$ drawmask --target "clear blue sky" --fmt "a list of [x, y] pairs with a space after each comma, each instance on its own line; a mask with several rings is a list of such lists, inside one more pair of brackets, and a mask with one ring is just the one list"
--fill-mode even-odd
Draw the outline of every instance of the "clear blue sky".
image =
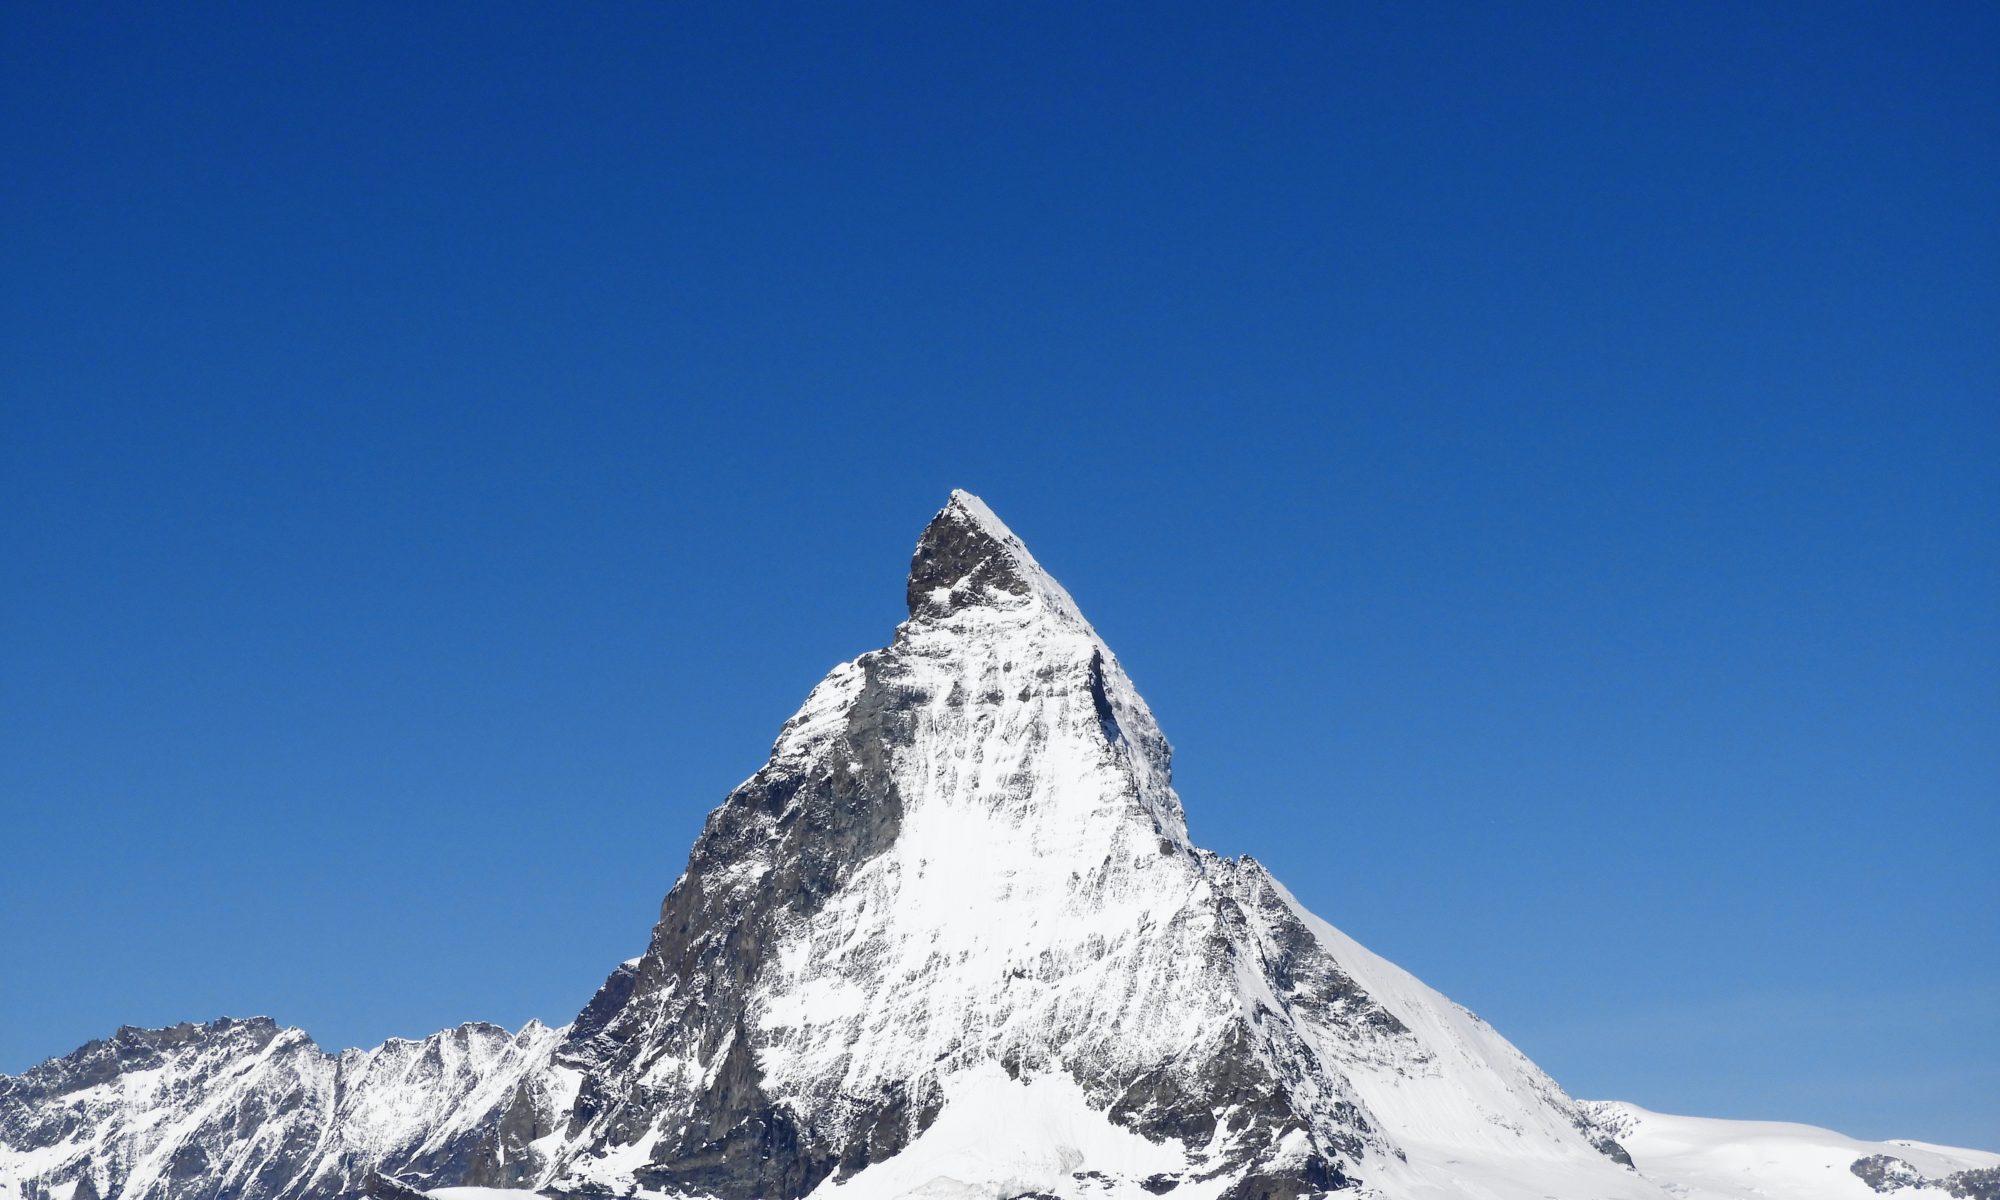
[[913, 538], [953, 485], [982, 493], [1080, 598], [1178, 742], [1180, 781], [1198, 841], [1264, 859], [1316, 910], [1490, 1019], [1578, 1095], [2000, 1148], [2000, 166], [2000, 11], [1990, 5], [1241, 6], [450, 5], [8, 6], [0, 19], [0, 744], [0, 1071], [132, 1024], [266, 1012], [341, 1047], [465, 1021], [568, 1020], [614, 962], [636, 953], [706, 811], [760, 762], [778, 725], [828, 666], [888, 639]]

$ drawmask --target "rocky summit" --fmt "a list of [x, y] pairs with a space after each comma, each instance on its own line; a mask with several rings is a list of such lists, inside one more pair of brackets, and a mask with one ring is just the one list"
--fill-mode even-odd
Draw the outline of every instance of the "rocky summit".
[[[909, 614], [889, 645], [834, 668], [783, 726], [767, 761], [711, 814], [641, 956], [618, 966], [568, 1028], [464, 1026], [424, 1040], [333, 1054], [264, 1018], [121, 1032], [0, 1082], [0, 1200], [331, 1200], [336, 1197], [678, 1196], [736, 1200], [884, 1200], [888, 1197], [1269, 1200], [1335, 1193], [1386, 1200], [1626, 1200], [1979, 1194], [2000, 1156], [1902, 1143], [1858, 1143], [1818, 1129], [1664, 1117], [1622, 1104], [1579, 1104], [1482, 1021], [1309, 913], [1253, 858], [1221, 859], [1191, 843], [1166, 739], [1118, 661], [1064, 590], [981, 500], [957, 491], [921, 534], [906, 585]], [[1731, 1173], [1731, 1150], [1761, 1137], [1777, 1147], [1757, 1171]]]

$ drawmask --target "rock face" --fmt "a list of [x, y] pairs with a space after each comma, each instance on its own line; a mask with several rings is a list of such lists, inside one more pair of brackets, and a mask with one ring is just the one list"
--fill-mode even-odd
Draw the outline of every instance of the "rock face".
[[1166, 739], [1111, 651], [1018, 539], [976, 498], [957, 492], [919, 538], [907, 585], [909, 614], [890, 645], [835, 668], [780, 731], [768, 761], [711, 814], [641, 956], [616, 968], [568, 1030], [466, 1028], [332, 1057], [263, 1019], [121, 1034], [0, 1084], [0, 1199], [308, 1200], [404, 1187], [515, 1186], [557, 1195], [678, 1195], [753, 1200], [1032, 1196], [1276, 1200], [1337, 1191], [1372, 1197], [1662, 1198], [1604, 1124], [1478, 1019], [1309, 914], [1254, 859], [1222, 860], [1190, 843]]

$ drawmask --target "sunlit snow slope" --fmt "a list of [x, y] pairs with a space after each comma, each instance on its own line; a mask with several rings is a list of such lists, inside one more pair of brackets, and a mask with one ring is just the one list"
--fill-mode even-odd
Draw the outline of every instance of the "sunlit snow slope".
[[[641, 956], [619, 966], [567, 1030], [473, 1036], [493, 1066], [412, 1076], [386, 1048], [355, 1059], [270, 1049], [302, 1035], [238, 1037], [220, 1026], [183, 1027], [181, 1053], [208, 1057], [200, 1085], [160, 1087], [145, 1055], [98, 1057], [0, 1083], [0, 1199], [315, 1200], [344, 1194], [376, 1167], [422, 1188], [525, 1186], [560, 1195], [685, 1195], [730, 1200], [1071, 1197], [1273, 1200], [1330, 1192], [1395, 1200], [1628, 1200], [1757, 1194], [1636, 1110], [1581, 1106], [1480, 1020], [1310, 914], [1253, 859], [1223, 860], [1191, 844], [1164, 737], [1115, 657], [1064, 591], [981, 501], [959, 491], [922, 533], [905, 590], [910, 614], [888, 646], [836, 667], [781, 730], [767, 762], [711, 814]], [[1790, 1167], [1768, 1172], [1769, 1196], [1794, 1196]], [[1947, 1162], [1917, 1156], [1909, 1170], [1922, 1183]]]
[[1699, 1118], [1659, 1114], [1622, 1102], [1586, 1102], [1583, 1106], [1596, 1123], [1617, 1135], [1646, 1176], [1673, 1184], [1674, 1194], [1697, 1200], [1865, 1200], [1886, 1195], [1904, 1200], [2000, 1200], [2000, 1154], [1903, 1141], [1869, 1142], [1801, 1124]]

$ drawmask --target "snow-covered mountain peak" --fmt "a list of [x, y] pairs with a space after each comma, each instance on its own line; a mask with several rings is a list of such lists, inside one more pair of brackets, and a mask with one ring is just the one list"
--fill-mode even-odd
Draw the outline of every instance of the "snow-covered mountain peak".
[[[1486, 1023], [1312, 914], [1254, 858], [1221, 859], [1189, 843], [1164, 737], [1116, 658], [1022, 541], [977, 497], [958, 491], [922, 531], [908, 578], [910, 614], [884, 646], [833, 668], [782, 728], [767, 760], [712, 812], [642, 954], [617, 966], [570, 1028], [467, 1026], [332, 1056], [266, 1018], [120, 1033], [0, 1083], [0, 1200], [347, 1200], [357, 1189], [396, 1200], [427, 1194], [371, 1173], [434, 1187], [531, 1187], [547, 1197], [713, 1200], [1314, 1200], [1336, 1191], [1364, 1200], [1794, 1200], [1936, 1188], [1970, 1200], [2000, 1200], [2000, 1157], [1821, 1139], [1790, 1128], [1753, 1131], [1760, 1157], [1739, 1191], [1740, 1134], [1614, 1105], [1580, 1106]], [[1326, 870], [1353, 848], [1327, 846]]]
[[[1018, 537], [977, 497], [956, 491], [919, 537], [908, 582], [910, 614], [889, 645], [834, 668], [782, 730], [768, 762], [714, 811], [664, 906], [648, 953], [611, 973], [556, 1060], [582, 1078], [570, 1125], [544, 1179], [561, 1190], [623, 1187], [742, 1200], [817, 1194], [875, 1200], [918, 1187], [955, 1196], [1075, 1195], [1130, 1200], [1185, 1186], [1190, 1200], [1286, 1200], [1371, 1177], [1450, 1195], [1451, 1176], [1412, 1177], [1409, 1151], [1553, 1155], [1593, 1185], [1625, 1182], [1562, 1091], [1482, 1024], [1309, 915], [1254, 862], [1221, 860], [1189, 843], [1166, 740], [1112, 652]], [[1001, 1146], [998, 1158], [964, 1157], [974, 1143]]]

